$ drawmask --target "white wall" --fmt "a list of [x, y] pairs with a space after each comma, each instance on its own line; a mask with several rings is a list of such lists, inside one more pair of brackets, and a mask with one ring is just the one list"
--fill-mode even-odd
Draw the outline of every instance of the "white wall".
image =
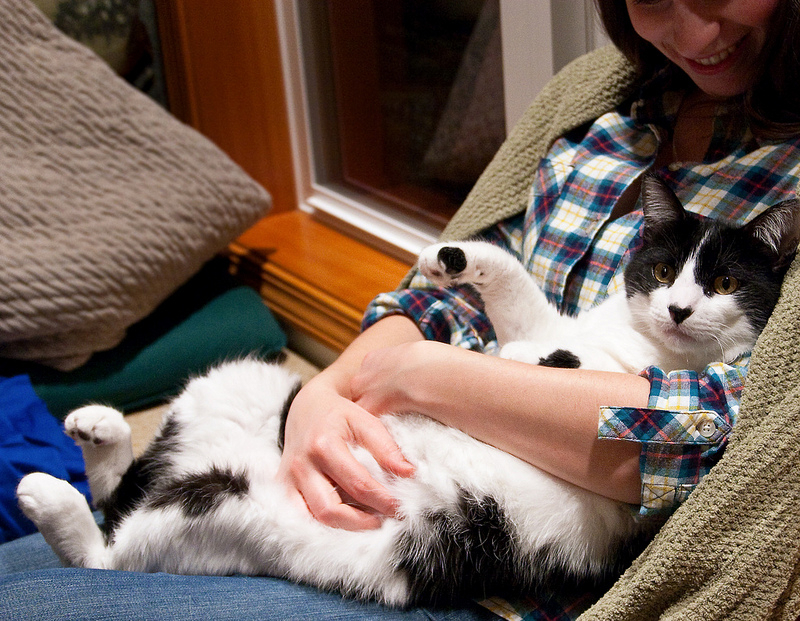
[[500, 10], [503, 48], [506, 113], [506, 128], [512, 127], [536, 95], [554, 74], [579, 55], [601, 46], [607, 42], [598, 20], [592, 0], [500, 0]]

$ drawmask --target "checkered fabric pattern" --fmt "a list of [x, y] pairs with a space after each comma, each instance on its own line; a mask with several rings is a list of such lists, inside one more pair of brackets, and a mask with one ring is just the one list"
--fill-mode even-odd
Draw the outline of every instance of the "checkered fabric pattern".
[[[711, 365], [701, 374], [686, 370], [667, 373], [660, 369], [650, 367], [642, 374], [651, 381], [649, 408], [601, 408], [598, 436], [602, 438], [630, 440], [641, 443], [642, 501], [640, 515], [647, 518], [666, 516], [686, 499], [702, 478], [718, 460], [727, 442], [728, 435], [735, 423], [749, 359], [749, 354], [730, 364], [718, 363]], [[717, 410], [709, 409], [710, 404], [727, 404]]]
[[509, 621], [560, 621], [575, 619], [592, 605], [603, 594], [599, 588], [587, 590], [569, 598], [559, 597], [550, 597], [542, 598], [526, 597], [512, 603], [500, 598], [490, 598], [479, 602], [480, 605], [488, 609], [498, 616]]
[[[580, 137], [573, 132], [555, 142], [533, 179], [528, 210], [484, 232], [483, 238], [503, 246], [517, 256], [549, 298], [562, 312], [576, 313], [598, 303], [622, 286], [622, 276], [631, 252], [640, 245], [641, 208], [612, 221], [611, 212], [625, 190], [653, 164], [660, 145], [669, 137], [669, 130], [682, 98], [676, 92], [668, 92], [603, 115]], [[664, 518], [681, 503], [720, 457], [737, 414], [748, 356], [732, 364], [714, 363], [702, 373], [683, 371], [669, 373], [653, 368], [642, 371], [652, 384], [649, 408], [603, 408], [599, 417], [599, 438], [641, 442], [642, 497], [639, 512], [643, 518]], [[758, 142], [738, 118], [720, 109], [708, 154], [703, 163], [675, 163], [658, 171], [689, 210], [703, 217], [719, 218], [738, 224], [748, 221], [769, 206], [791, 196], [800, 179], [800, 141], [776, 143]], [[497, 347], [493, 332], [477, 298], [466, 289], [442, 291], [417, 274], [406, 289], [377, 296], [364, 318], [364, 328], [390, 314], [405, 314], [417, 322], [426, 337], [485, 352], [494, 352]], [[506, 619], [575, 619], [580, 611], [573, 599], [560, 604], [554, 601], [538, 606], [532, 600], [490, 608]], [[663, 93], [657, 79], [647, 93]]]

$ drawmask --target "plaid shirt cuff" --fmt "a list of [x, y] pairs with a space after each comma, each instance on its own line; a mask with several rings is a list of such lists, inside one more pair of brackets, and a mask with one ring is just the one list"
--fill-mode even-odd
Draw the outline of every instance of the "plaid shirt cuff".
[[690, 371], [679, 371], [668, 373], [656, 368], [649, 368], [641, 374], [651, 381], [649, 408], [601, 407], [598, 435], [601, 438], [634, 441], [642, 444], [640, 463], [642, 479], [642, 497], [639, 515], [644, 518], [662, 518], [668, 516], [683, 502], [721, 457], [736, 418], [748, 357], [733, 363], [711, 365], [701, 374]]
[[449, 289], [434, 287], [421, 275], [417, 275], [410, 284], [411, 288], [380, 294], [371, 302], [362, 321], [362, 330], [367, 328], [386, 316], [400, 314], [407, 316], [419, 327], [426, 339], [448, 343], [477, 351], [490, 353], [496, 350], [496, 337], [489, 321], [483, 312], [479, 297], [468, 287]]

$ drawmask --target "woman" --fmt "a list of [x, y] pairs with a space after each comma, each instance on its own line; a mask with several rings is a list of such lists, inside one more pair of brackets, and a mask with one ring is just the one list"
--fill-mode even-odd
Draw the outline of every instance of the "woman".
[[[492, 196], [489, 185], [505, 165], [524, 155], [507, 146], [448, 230], [482, 234], [516, 252], [551, 296], [564, 310], [579, 310], [597, 302], [615, 284], [641, 220], [636, 210], [637, 180], [645, 169], [659, 168], [689, 207], [710, 216], [743, 220], [796, 189], [800, 176], [800, 142], [795, 59], [797, 6], [788, 0], [705, 2], [697, 0], [620, 0], [597, 2], [612, 38], [636, 66], [635, 74], [609, 51], [578, 62], [547, 90], [524, 122], [548, 126], [534, 133], [540, 146], [529, 205], [510, 201], [483, 218], [474, 215], [477, 200]], [[509, 451], [550, 472], [589, 489], [642, 507], [643, 515], [668, 515], [717, 459], [725, 440], [700, 456], [679, 445], [668, 455], [640, 441], [626, 417], [631, 408], [676, 407], [687, 385], [701, 393], [723, 422], [735, 422], [737, 387], [746, 370], [746, 361], [714, 366], [704, 375], [647, 370], [642, 376], [539, 368], [474, 353], [492, 346], [492, 331], [468, 296], [433, 290], [417, 277], [409, 290], [379, 296], [367, 315], [365, 331], [337, 361], [307, 385], [294, 402], [289, 416], [281, 475], [295, 502], [329, 525], [354, 529], [373, 528], [394, 509], [393, 499], [352, 460], [345, 446], [353, 441], [366, 447], [386, 469], [406, 477], [414, 473], [375, 415], [387, 410], [423, 412]], [[11, 575], [5, 583], [3, 602], [20, 615], [24, 606], [57, 613], [79, 606], [82, 617], [96, 605], [102, 618], [132, 616], [285, 618], [488, 618], [492, 615], [475, 605], [444, 613], [390, 611], [378, 606], [357, 604], [278, 580], [127, 575], [114, 572], [59, 570]], [[31, 559], [42, 547], [33, 538], [0, 547], [8, 571], [46, 566], [53, 558]], [[598, 188], [590, 212], [564, 236], [571, 197]], [[600, 441], [597, 434], [599, 405], [619, 405], [617, 425], [603, 432], [637, 442]], [[746, 175], [757, 164], [761, 181], [744, 192], [734, 192], [720, 180]], [[604, 174], [588, 174], [608, 154], [616, 163], [614, 183]], [[548, 611], [569, 618], [590, 601], [581, 599], [568, 610]], [[669, 470], [690, 456], [681, 478], [670, 481]], [[527, 190], [509, 190], [507, 183], [497, 196], [525, 196]], [[551, 121], [568, 109], [570, 125]], [[370, 511], [342, 501], [350, 496]], [[571, 176], [562, 175], [564, 161], [570, 162]], [[581, 99], [587, 87], [593, 97]], [[595, 80], [585, 88], [580, 79]], [[557, 247], [570, 252], [546, 252]]]

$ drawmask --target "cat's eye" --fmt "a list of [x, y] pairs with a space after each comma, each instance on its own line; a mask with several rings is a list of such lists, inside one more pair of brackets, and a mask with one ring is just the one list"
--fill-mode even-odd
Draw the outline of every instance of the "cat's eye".
[[672, 266], [666, 263], [660, 262], [653, 267], [653, 274], [656, 280], [660, 283], [669, 285], [673, 283], [676, 277], [675, 270]]
[[713, 286], [715, 293], [722, 295], [727, 295], [731, 294], [737, 290], [739, 286], [738, 280], [732, 276], [719, 276], [714, 281]]

